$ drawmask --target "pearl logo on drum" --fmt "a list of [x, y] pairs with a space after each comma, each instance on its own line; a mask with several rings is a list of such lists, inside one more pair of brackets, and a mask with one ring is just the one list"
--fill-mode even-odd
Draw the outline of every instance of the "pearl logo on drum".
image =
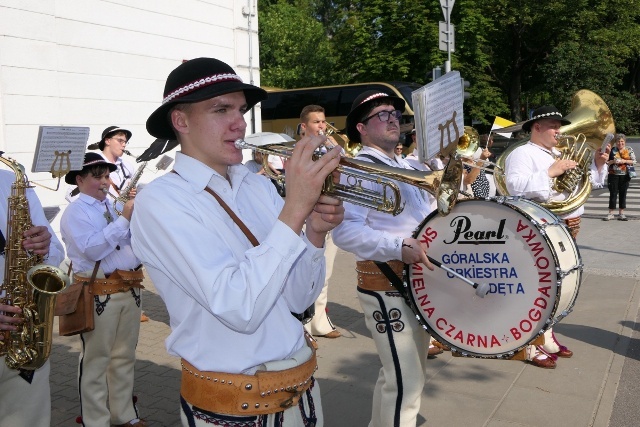
[[472, 230], [472, 224], [470, 218], [467, 216], [461, 215], [456, 217], [451, 221], [450, 225], [454, 230], [454, 235], [451, 241], [444, 241], [445, 244], [504, 244], [507, 238], [504, 233], [506, 219], [500, 219], [497, 229], [491, 230]]

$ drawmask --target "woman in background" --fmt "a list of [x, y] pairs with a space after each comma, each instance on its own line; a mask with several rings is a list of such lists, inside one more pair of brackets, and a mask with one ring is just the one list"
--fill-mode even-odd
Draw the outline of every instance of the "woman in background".
[[626, 147], [626, 136], [620, 133], [615, 136], [614, 143], [614, 147], [611, 149], [607, 163], [608, 167], [608, 188], [610, 193], [609, 200], [609, 214], [602, 220], [607, 221], [614, 219], [614, 211], [616, 208], [616, 202], [619, 196], [619, 211], [618, 220], [624, 221], [628, 220], [623, 212], [626, 207], [626, 197], [629, 184], [631, 177], [629, 173], [629, 167], [633, 166], [636, 162], [636, 158], [632, 147]]

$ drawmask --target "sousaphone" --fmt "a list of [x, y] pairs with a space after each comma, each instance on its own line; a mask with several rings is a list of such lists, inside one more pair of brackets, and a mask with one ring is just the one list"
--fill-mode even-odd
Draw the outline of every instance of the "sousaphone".
[[[578, 163], [578, 167], [583, 169], [582, 177], [565, 200], [539, 203], [544, 207], [550, 210], [557, 215], [562, 215], [574, 211], [585, 203], [591, 193], [591, 183], [589, 177], [590, 162], [579, 160], [587, 158], [591, 159], [599, 149], [607, 133], [615, 134], [615, 126], [612, 114], [606, 104], [601, 97], [589, 90], [584, 89], [577, 92], [572, 99], [571, 113], [564, 117], [572, 123], [560, 128], [560, 133], [584, 142], [580, 155], [580, 159], [575, 159]], [[504, 170], [506, 160], [513, 150], [527, 143], [529, 139], [525, 139], [508, 147], [497, 160], [496, 164]], [[505, 176], [500, 174], [494, 174], [496, 189], [499, 194], [510, 197], [506, 187]], [[562, 152], [563, 157], [571, 158], [575, 155], [572, 151], [577, 144], [559, 144], [556, 148]]]

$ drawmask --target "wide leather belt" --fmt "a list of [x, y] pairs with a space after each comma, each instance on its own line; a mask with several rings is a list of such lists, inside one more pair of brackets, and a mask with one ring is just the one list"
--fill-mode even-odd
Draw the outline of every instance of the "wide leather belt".
[[[370, 291], [395, 291], [396, 289], [373, 261], [356, 261], [356, 269], [358, 281], [358, 287]], [[405, 265], [402, 261], [393, 260], [387, 262], [396, 274], [402, 279], [403, 272]]]
[[[116, 270], [107, 277], [109, 278], [96, 278], [93, 283], [89, 284], [89, 293], [96, 295], [105, 295], [126, 292], [130, 291], [133, 288], [144, 288], [142, 281], [144, 278], [144, 273], [140, 270], [134, 271]], [[74, 281], [82, 281], [89, 282], [90, 278], [78, 275], [74, 275]]]
[[568, 228], [570, 233], [574, 239], [577, 238], [578, 233], [580, 229], [581, 221], [581, 217], [575, 217], [573, 218], [565, 219], [564, 221]]
[[317, 361], [314, 349], [312, 355], [308, 361], [298, 366], [280, 371], [257, 371], [255, 375], [234, 374], [206, 371], [200, 371], [184, 359], [181, 360], [182, 367], [181, 396], [188, 402], [194, 406], [211, 412], [230, 415], [262, 415], [276, 413], [298, 404], [299, 398], [312, 384], [312, 377], [317, 367]]

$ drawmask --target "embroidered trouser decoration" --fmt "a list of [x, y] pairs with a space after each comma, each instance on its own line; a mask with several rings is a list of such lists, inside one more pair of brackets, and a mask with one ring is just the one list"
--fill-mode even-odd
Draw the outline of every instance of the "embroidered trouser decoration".
[[373, 338], [382, 364], [374, 390], [370, 427], [415, 427], [425, 380], [425, 373], [429, 337], [402, 298], [397, 292], [381, 292], [365, 290], [358, 287], [358, 297], [365, 316], [366, 325]]

